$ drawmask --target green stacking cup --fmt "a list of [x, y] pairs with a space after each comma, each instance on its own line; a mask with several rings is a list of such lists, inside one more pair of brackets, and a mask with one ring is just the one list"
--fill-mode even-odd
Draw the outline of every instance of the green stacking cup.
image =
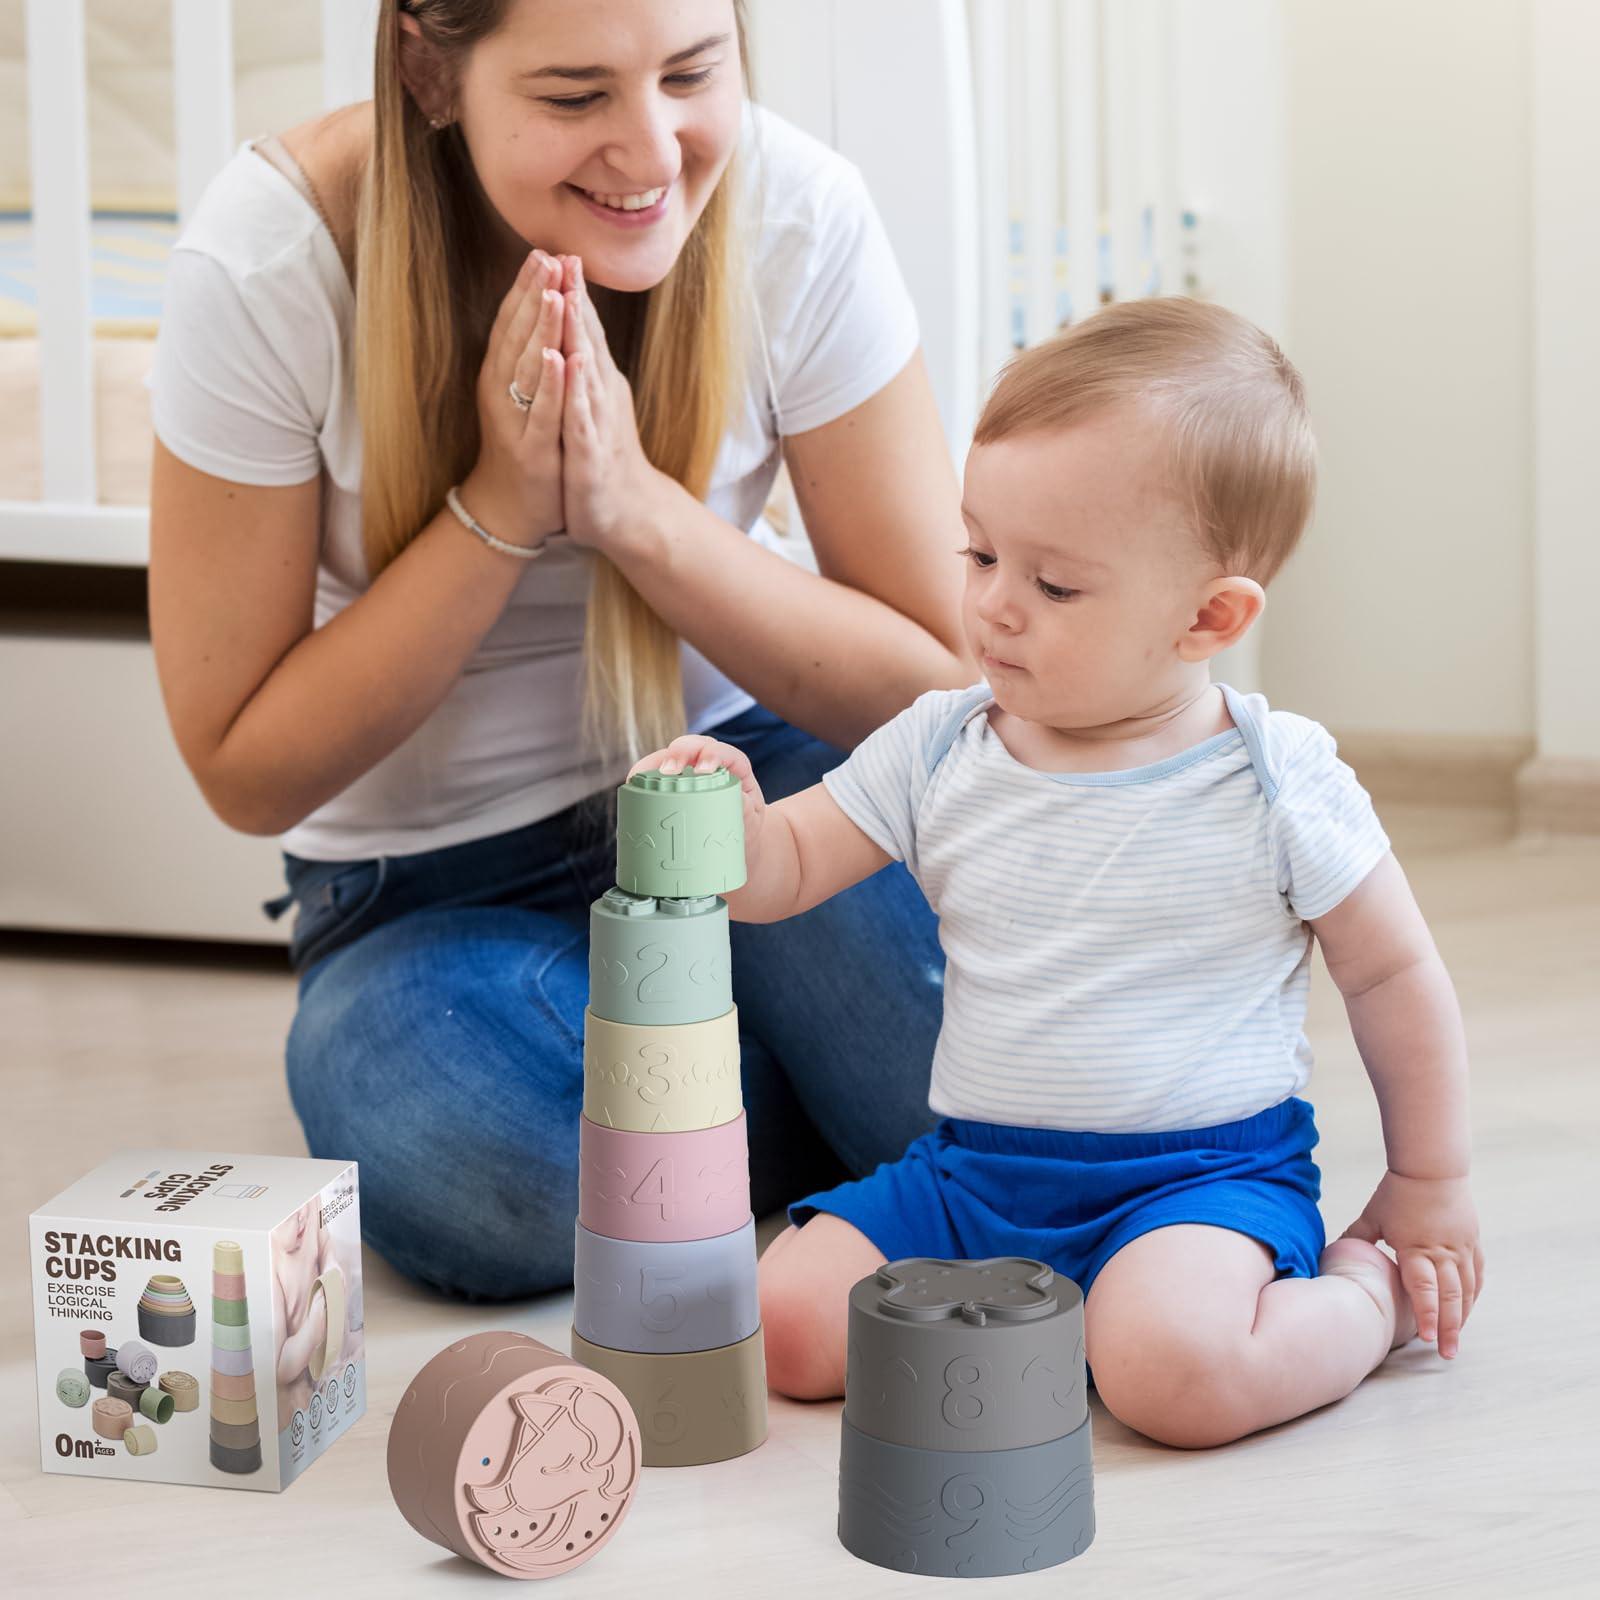
[[636, 1025], [699, 1023], [726, 1014], [733, 1006], [727, 902], [716, 896], [687, 899], [656, 899], [613, 887], [592, 904], [590, 918], [590, 1010], [607, 1021]]
[[733, 891], [746, 883], [742, 790], [738, 778], [721, 766], [710, 773], [685, 772], [667, 775], [655, 770], [636, 773], [618, 788], [617, 885], [635, 895], [677, 898], [699, 898]]

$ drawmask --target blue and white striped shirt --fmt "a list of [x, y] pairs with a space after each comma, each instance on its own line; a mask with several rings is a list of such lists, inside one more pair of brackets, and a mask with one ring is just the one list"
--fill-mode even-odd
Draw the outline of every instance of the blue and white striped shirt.
[[1302, 1090], [1313, 1061], [1303, 1030], [1313, 941], [1307, 923], [1337, 906], [1388, 852], [1389, 844], [1368, 797], [1320, 724], [1222, 688], [1235, 727], [1161, 762], [1113, 773], [1050, 773], [1027, 767], [1010, 753], [989, 724], [990, 690], [983, 685], [928, 693], [866, 739], [824, 782], [844, 812], [892, 857], [905, 862], [938, 915], [946, 965], [944, 1009], [928, 1100], [936, 1114], [989, 1122], [1111, 1132], [1193, 1129], [1248, 1117]]

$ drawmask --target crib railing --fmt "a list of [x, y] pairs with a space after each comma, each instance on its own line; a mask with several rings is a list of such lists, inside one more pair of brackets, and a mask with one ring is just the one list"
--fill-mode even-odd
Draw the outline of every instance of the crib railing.
[[[0, 559], [140, 566], [148, 559], [148, 515], [144, 508], [97, 504], [95, 413], [94, 332], [90, 290], [91, 244], [84, 0], [26, 0], [26, 43], [33, 237], [36, 263], [42, 493], [38, 501], [0, 500]], [[172, 12], [177, 197], [180, 220], [188, 216], [208, 183], [235, 150], [231, 5], [224, 0], [171, 0]], [[339, 105], [370, 93], [371, 37], [377, 0], [322, 0], [324, 101]]]
[[1175, 130], [1175, 0], [816, 0], [754, 0], [756, 91], [761, 100], [840, 149], [861, 167], [882, 213], [921, 316], [923, 346], [951, 449], [963, 454], [982, 395], [1004, 359], [1105, 302], [1182, 288], [1184, 251]]
[[28, 0], [26, 16], [31, 178], [39, 327], [41, 460], [44, 501], [56, 506], [92, 505], [96, 495], [89, 245], [88, 240], [89, 197], [83, 0]]
[[1105, 302], [1176, 290], [1180, 282], [1180, 221], [1175, 134], [1174, 0], [966, 0], [975, 80], [982, 212], [983, 350], [980, 365], [987, 378], [1010, 351], [1036, 343]]

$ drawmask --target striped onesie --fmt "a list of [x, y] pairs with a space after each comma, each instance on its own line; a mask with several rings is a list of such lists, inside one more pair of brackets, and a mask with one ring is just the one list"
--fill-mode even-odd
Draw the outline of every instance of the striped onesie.
[[1313, 941], [1307, 923], [1335, 908], [1383, 858], [1390, 845], [1367, 796], [1322, 726], [1222, 686], [1235, 727], [1166, 760], [1127, 771], [1047, 774], [1013, 758], [987, 721], [991, 692], [980, 684], [964, 690], [930, 692], [870, 736], [823, 781], [844, 812], [887, 853], [906, 864], [938, 915], [946, 965], [944, 1013], [932, 1067], [929, 1107], [940, 1116], [1020, 1126], [1114, 1133], [1196, 1129], [1245, 1118], [1299, 1094], [1313, 1062], [1303, 1030]]

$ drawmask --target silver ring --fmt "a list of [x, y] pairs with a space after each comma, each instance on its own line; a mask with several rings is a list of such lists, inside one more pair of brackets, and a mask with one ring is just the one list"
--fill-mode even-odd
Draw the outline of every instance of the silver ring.
[[525, 413], [530, 410], [534, 402], [534, 398], [524, 393], [513, 379], [509, 385], [509, 395], [518, 410]]

